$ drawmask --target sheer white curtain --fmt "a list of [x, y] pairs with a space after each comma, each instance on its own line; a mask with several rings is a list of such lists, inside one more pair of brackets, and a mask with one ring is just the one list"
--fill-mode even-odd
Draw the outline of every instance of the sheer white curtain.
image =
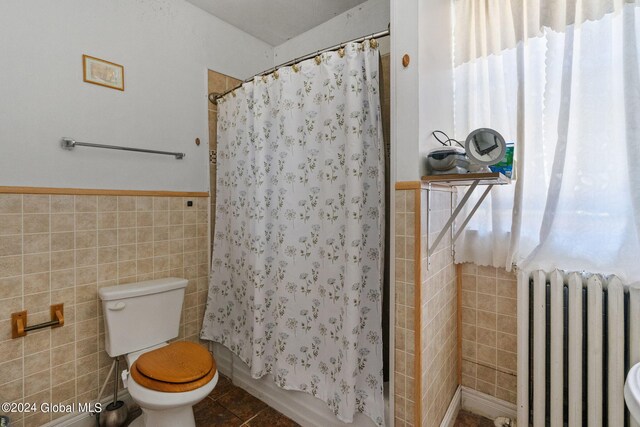
[[544, 269], [584, 270], [599, 273], [614, 273], [628, 280], [640, 280], [640, 180], [637, 167], [640, 162], [640, 84], [639, 80], [640, 2], [600, 0], [581, 1], [455, 0], [455, 69], [455, 136], [463, 137], [476, 127], [493, 127], [516, 144], [518, 177], [514, 184], [494, 189], [461, 236], [456, 249], [456, 261], [507, 267], [514, 263], [527, 270]]

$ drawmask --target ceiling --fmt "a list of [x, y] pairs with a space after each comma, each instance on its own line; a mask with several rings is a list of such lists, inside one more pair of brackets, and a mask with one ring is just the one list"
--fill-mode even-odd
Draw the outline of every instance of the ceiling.
[[186, 0], [191, 3], [249, 34], [273, 46], [277, 46], [290, 39], [309, 30], [326, 21], [366, 1], [367, 0]]

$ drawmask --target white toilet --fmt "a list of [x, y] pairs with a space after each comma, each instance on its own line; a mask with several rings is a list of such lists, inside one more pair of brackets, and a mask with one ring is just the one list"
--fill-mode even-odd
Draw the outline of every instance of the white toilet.
[[640, 424], [640, 362], [631, 367], [627, 375], [624, 387], [624, 396], [627, 407], [629, 409], [630, 415], [633, 421]]
[[178, 278], [166, 278], [129, 284], [106, 287], [99, 290], [105, 321], [105, 345], [107, 353], [112, 357], [125, 355], [129, 371], [127, 385], [132, 399], [141, 406], [143, 415], [134, 421], [130, 426], [149, 426], [160, 427], [179, 426], [190, 427], [195, 425], [192, 406], [204, 399], [215, 387], [218, 377], [215, 361], [209, 352], [198, 344], [187, 342], [174, 342], [169, 345], [168, 341], [178, 336], [182, 307], [187, 280]]

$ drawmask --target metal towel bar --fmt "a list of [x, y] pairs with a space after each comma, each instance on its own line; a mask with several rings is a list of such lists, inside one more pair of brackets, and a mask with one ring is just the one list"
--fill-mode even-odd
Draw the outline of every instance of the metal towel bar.
[[169, 155], [173, 156], [177, 159], [182, 159], [185, 157], [185, 153], [143, 149], [137, 148], [119, 146], [89, 143], [76, 141], [71, 138], [63, 137], [61, 143], [62, 148], [68, 150], [73, 150], [77, 146], [83, 146], [96, 148], [111, 149], [118, 150], [139, 152], [155, 154]]

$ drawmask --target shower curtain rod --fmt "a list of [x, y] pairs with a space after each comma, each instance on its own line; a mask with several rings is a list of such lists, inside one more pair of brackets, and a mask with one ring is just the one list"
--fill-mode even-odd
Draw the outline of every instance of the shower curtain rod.
[[267, 69], [243, 81], [238, 85], [223, 93], [217, 93], [213, 92], [208, 95], [209, 101], [216, 105], [218, 99], [239, 88], [245, 83], [252, 81], [257, 76], [264, 76], [272, 73], [279, 68], [295, 64], [301, 61], [312, 58], [323, 53], [337, 50], [349, 43], [357, 43], [372, 39], [384, 37], [390, 35], [390, 30], [388, 29], [370, 35], [343, 42], [339, 44], [302, 56]]

